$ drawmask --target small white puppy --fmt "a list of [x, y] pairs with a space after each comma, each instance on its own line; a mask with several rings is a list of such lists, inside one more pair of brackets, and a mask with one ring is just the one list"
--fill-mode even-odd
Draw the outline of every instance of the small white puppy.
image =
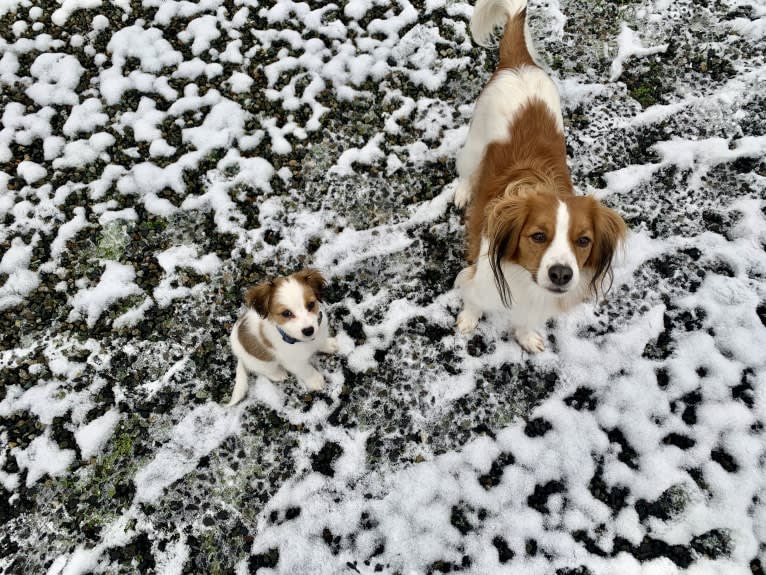
[[247, 311], [234, 325], [230, 338], [232, 350], [238, 360], [235, 384], [229, 406], [234, 405], [246, 396], [248, 388], [248, 373], [257, 373], [265, 376], [272, 381], [283, 381], [292, 372], [308, 390], [323, 390], [325, 383], [324, 377], [308, 362], [316, 352], [335, 353], [338, 348], [335, 338], [329, 336], [328, 320], [322, 310], [321, 290], [327, 282], [318, 270], [305, 269], [290, 275], [270, 280], [248, 289], [245, 296]]

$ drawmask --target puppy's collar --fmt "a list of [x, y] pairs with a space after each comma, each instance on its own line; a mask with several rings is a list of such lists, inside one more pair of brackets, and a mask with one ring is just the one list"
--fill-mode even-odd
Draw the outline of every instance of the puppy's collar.
[[[284, 342], [291, 345], [297, 343], [301, 342], [301, 340], [294, 338], [288, 334], [277, 325], [275, 325], [276, 328], [281, 337]], [[318, 326], [321, 325], [323, 317], [323, 313], [320, 309], [318, 316]]]

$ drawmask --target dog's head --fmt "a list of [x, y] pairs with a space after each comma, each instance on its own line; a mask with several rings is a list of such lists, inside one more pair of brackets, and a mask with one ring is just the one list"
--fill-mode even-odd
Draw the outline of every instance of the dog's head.
[[558, 195], [543, 185], [531, 185], [523, 183], [510, 185], [505, 194], [488, 205], [486, 233], [489, 241], [489, 257], [498, 289], [506, 306], [511, 304], [511, 296], [502, 268], [503, 262], [512, 262], [527, 270], [536, 284], [551, 293], [563, 295], [578, 287], [582, 279], [590, 282], [590, 290], [597, 293], [610, 289], [612, 276], [611, 265], [617, 247], [626, 235], [627, 229], [623, 219], [615, 212], [591, 197]]
[[320, 306], [322, 299], [321, 292], [327, 282], [318, 270], [308, 268], [293, 274], [264, 282], [248, 289], [245, 296], [246, 305], [253, 309], [262, 317], [266, 318], [274, 323], [291, 338], [301, 341], [311, 341], [315, 338], [319, 328]]

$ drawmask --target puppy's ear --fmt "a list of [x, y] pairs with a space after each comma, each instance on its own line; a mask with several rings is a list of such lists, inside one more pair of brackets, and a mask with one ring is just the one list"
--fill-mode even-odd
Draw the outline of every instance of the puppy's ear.
[[323, 301], [322, 296], [322, 292], [325, 287], [327, 282], [319, 270], [312, 268], [307, 268], [300, 271], [295, 274], [296, 279], [308, 286], [312, 289], [318, 300]]
[[[593, 199], [595, 206], [593, 214], [594, 231], [593, 246], [585, 266], [593, 270], [594, 275], [591, 286], [595, 293], [608, 291], [611, 287], [612, 279], [612, 263], [615, 252], [624, 240], [627, 234], [627, 227], [621, 216], [616, 212]], [[604, 290], [604, 282], [609, 283]]]
[[504, 305], [509, 307], [511, 303], [511, 294], [502, 270], [502, 260], [511, 258], [517, 253], [522, 230], [529, 213], [529, 195], [525, 193], [508, 195], [490, 203], [487, 208], [486, 227], [486, 234], [489, 240], [489, 247], [488, 256], [498, 290]]
[[271, 299], [275, 287], [273, 282], [268, 281], [249, 288], [245, 295], [245, 301], [247, 306], [253, 309], [262, 317], [268, 316]]

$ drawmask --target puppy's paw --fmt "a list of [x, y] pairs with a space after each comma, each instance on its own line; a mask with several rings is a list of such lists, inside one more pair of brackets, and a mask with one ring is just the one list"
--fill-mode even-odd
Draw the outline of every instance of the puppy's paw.
[[479, 320], [479, 316], [467, 310], [463, 310], [458, 314], [456, 325], [459, 332], [465, 334], [472, 332], [477, 327]]
[[324, 378], [321, 373], [316, 372], [310, 376], [306, 379], [303, 382], [306, 388], [311, 391], [319, 391], [323, 390], [325, 386], [325, 382]]
[[321, 349], [322, 352], [328, 354], [334, 354], [339, 351], [339, 346], [335, 337], [329, 337], [326, 341]]
[[540, 334], [534, 331], [520, 330], [515, 330], [515, 337], [522, 348], [529, 353], [537, 353], [542, 352], [545, 348], [545, 340]]
[[456, 207], [461, 208], [467, 205], [470, 199], [471, 193], [471, 188], [469, 182], [466, 180], [461, 178], [458, 182], [453, 200]]
[[288, 378], [288, 372], [281, 366], [266, 374], [264, 374], [268, 379], [273, 382], [281, 382]]

